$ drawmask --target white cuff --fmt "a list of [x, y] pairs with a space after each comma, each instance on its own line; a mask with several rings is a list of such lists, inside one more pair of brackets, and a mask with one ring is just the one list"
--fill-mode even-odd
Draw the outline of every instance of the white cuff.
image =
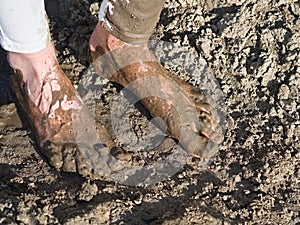
[[23, 53], [31, 53], [39, 51], [46, 47], [50, 40], [49, 30], [44, 4], [44, 0], [0, 0], [0, 43], [3, 48], [8, 51]]

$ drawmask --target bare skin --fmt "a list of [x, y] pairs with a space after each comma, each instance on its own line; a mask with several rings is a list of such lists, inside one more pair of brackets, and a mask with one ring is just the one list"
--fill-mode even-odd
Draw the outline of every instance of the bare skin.
[[[47, 157], [51, 165], [58, 169], [62, 169], [71, 172], [78, 172], [84, 175], [88, 174], [90, 170], [87, 165], [80, 164], [76, 164], [75, 160], [70, 159], [70, 155], [74, 153], [76, 146], [74, 138], [72, 134], [72, 109], [81, 109], [82, 105], [80, 100], [77, 96], [74, 88], [69, 80], [61, 70], [57, 61], [52, 43], [48, 43], [46, 48], [38, 52], [29, 54], [8, 52], [8, 60], [11, 66], [15, 71], [11, 77], [11, 85], [19, 104], [26, 115], [36, 137], [41, 153]], [[63, 149], [70, 154], [64, 155]]]
[[[70, 172], [77, 172], [84, 176], [97, 177], [90, 165], [86, 163], [84, 156], [79, 150], [73, 133], [72, 119], [72, 112], [75, 110], [81, 110], [85, 108], [70, 81], [60, 68], [55, 55], [55, 50], [52, 43], [48, 43], [45, 49], [35, 53], [25, 54], [12, 52], [8, 52], [8, 60], [11, 66], [15, 70], [11, 80], [12, 87], [19, 104], [26, 115], [35, 134], [41, 153], [46, 156], [49, 161], [55, 168]], [[182, 90], [185, 107], [195, 107], [201, 116], [203, 123], [195, 125], [193, 121], [188, 124], [183, 133], [187, 133], [180, 141], [184, 148], [193, 155], [200, 157], [203, 149], [206, 145], [211, 132], [211, 124], [212, 120], [209, 107], [203, 95], [194, 92], [192, 87], [164, 69], [155, 59], [146, 46], [134, 48], [129, 44], [121, 41], [108, 32], [99, 21], [92, 34], [89, 45], [94, 61], [102, 54], [106, 52], [111, 52], [121, 46], [126, 47], [116, 54], [121, 58], [113, 57], [111, 62], [107, 63], [118, 64], [118, 60], [122, 60], [122, 56], [134, 59], [140, 55], [147, 56], [142, 60], [137, 60], [140, 62], [125, 67], [111, 77], [111, 80], [125, 86], [141, 78], [150, 76], [156, 77], [159, 82], [153, 91], [162, 91], [170, 96], [178, 93], [177, 87], [180, 86]], [[182, 124], [178, 123], [179, 116], [172, 106], [174, 102], [170, 101], [162, 101], [158, 98], [145, 98], [142, 102], [154, 117], [162, 117], [168, 126], [168, 132], [170, 136], [179, 140], [181, 136], [181, 130]], [[140, 97], [148, 90], [154, 88], [141, 84], [133, 88], [133, 92]], [[106, 141], [106, 146], [112, 145], [110, 138], [105, 129], [99, 129], [102, 137], [101, 140]], [[176, 87], [174, 88], [164, 81], [176, 82]], [[126, 52], [126, 48], [133, 52]]]
[[[49, 110], [50, 105], [51, 93], [50, 87], [48, 85], [42, 93], [41, 91], [43, 82], [46, 75], [48, 73], [51, 71], [53, 75], [57, 78], [58, 74], [58, 71], [56, 71], [55, 66], [57, 62], [55, 54], [54, 49], [51, 43], [48, 43], [46, 48], [36, 53], [28, 53], [26, 54], [22, 53], [8, 52], [8, 60], [12, 68], [22, 71], [23, 80], [26, 85], [24, 90], [27, 92], [30, 99], [35, 105], [39, 105], [39, 108], [43, 113]], [[61, 87], [57, 87], [58, 89]]]
[[[135, 83], [137, 84], [130, 89], [140, 100], [153, 117], [159, 117], [163, 119], [167, 126], [168, 134], [179, 141], [184, 146], [185, 150], [194, 156], [200, 158], [210, 138], [213, 138], [215, 142], [219, 142], [222, 136], [213, 132], [213, 119], [210, 112], [210, 107], [204, 95], [196, 88], [178, 78], [177, 76], [165, 70], [148, 49], [146, 44], [139, 45], [126, 43], [118, 39], [111, 34], [102, 26], [101, 22], [99, 22], [93, 32], [89, 44], [96, 67], [102, 74], [110, 70], [110, 65], [120, 68], [116, 73], [112, 75], [108, 74], [110, 80], [125, 86]], [[176, 105], [182, 108], [195, 109], [197, 117], [185, 115], [181, 112], [177, 112]], [[160, 96], [166, 96], [166, 100], [156, 97], [151, 97], [143, 98], [149, 93], [161, 93]], [[97, 58], [105, 53], [109, 53], [109, 59], [98, 63]], [[150, 78], [151, 81], [145, 82], [140, 81]]]
[[[11, 76], [11, 85], [18, 104], [26, 116], [35, 134], [39, 150], [48, 160], [51, 165], [58, 169], [68, 172], [76, 172], [82, 175], [94, 178], [99, 177], [92, 168], [90, 164], [86, 162], [85, 157], [82, 153], [82, 148], [79, 148], [74, 135], [74, 113], [79, 112], [78, 115], [86, 109], [71, 82], [63, 72], [58, 64], [52, 43], [48, 43], [46, 48], [38, 52], [29, 54], [8, 52], [8, 60], [11, 66], [15, 71]], [[104, 127], [99, 127], [98, 134], [105, 143], [107, 147], [111, 147], [112, 142]], [[89, 126], [91, 122], [87, 117], [79, 119], [78, 124]]]

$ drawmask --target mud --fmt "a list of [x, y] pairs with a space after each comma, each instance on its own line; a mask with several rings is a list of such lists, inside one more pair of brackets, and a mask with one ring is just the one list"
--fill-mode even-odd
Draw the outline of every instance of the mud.
[[[299, 180], [300, 172], [300, 119], [300, 77], [300, 6], [299, 1], [285, 0], [276, 1], [270, 0], [261, 1], [255, 0], [202, 1], [170, 0], [166, 3], [153, 38], [186, 46], [190, 50], [200, 54], [219, 83], [224, 99], [224, 107], [226, 111], [226, 129], [225, 138], [211, 164], [204, 170], [199, 168], [199, 161], [195, 159], [191, 160], [177, 173], [167, 180], [144, 187], [128, 186], [102, 180], [90, 181], [75, 174], [59, 172], [49, 166], [37, 152], [33, 136], [27, 124], [17, 116], [13, 98], [9, 95], [8, 68], [4, 61], [5, 53], [1, 51], [0, 89], [0, 224], [171, 224], [300, 224], [300, 184]], [[52, 34], [60, 64], [75, 85], [79, 84], [89, 64], [89, 58], [87, 45], [89, 37], [97, 20], [98, 2], [84, 0], [47, 0], [46, 4]], [[101, 98], [103, 121], [108, 120], [109, 103], [119, 88], [105, 81]], [[138, 136], [147, 131], [147, 118], [133, 107], [131, 111]], [[177, 74], [195, 85], [201, 86], [201, 79]], [[158, 159], [164, 155], [149, 152]], [[139, 162], [144, 159], [130, 161]], [[169, 143], [164, 147], [173, 145]]]

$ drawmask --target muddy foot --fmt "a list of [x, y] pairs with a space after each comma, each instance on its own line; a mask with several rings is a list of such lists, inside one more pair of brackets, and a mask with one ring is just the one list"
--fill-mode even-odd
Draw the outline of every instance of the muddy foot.
[[[159, 126], [167, 126], [168, 135], [179, 141], [187, 152], [197, 157], [201, 157], [203, 152], [207, 145], [209, 140], [218, 143], [222, 140], [222, 135], [218, 134], [214, 132], [214, 121], [211, 114], [211, 110], [206, 98], [197, 88], [185, 82], [164, 68], [149, 51], [146, 45], [133, 45], [125, 44], [110, 51], [99, 46], [94, 53], [93, 51], [94, 64], [98, 72], [112, 81], [124, 86], [136, 95], [153, 117], [160, 117], [163, 121]], [[97, 56], [103, 55], [97, 59]]]
[[[25, 90], [26, 85], [23, 81], [23, 77], [21, 71], [14, 71], [11, 76], [11, 86], [17, 100], [17, 104], [26, 116], [32, 128], [35, 135], [40, 153], [47, 158], [51, 165], [60, 170], [68, 172], [76, 172], [84, 176], [92, 178], [96, 178], [100, 177], [101, 173], [109, 173], [113, 170], [107, 162], [107, 156], [111, 147], [113, 147], [113, 143], [110, 139], [104, 127], [100, 127], [96, 130], [92, 125], [94, 121], [89, 116], [88, 111], [77, 94], [70, 81], [57, 65], [52, 69], [56, 72], [51, 71], [45, 77], [42, 86], [40, 98], [39, 102], [45, 102], [45, 98], [49, 103], [48, 107], [42, 111], [40, 106], [33, 103], [29, 98]], [[91, 143], [91, 137], [95, 137], [97, 133], [105, 143]], [[99, 168], [95, 173], [95, 167]]]

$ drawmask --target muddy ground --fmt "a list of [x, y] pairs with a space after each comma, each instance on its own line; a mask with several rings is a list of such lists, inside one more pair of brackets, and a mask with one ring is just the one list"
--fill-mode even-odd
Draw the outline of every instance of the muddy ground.
[[[103, 180], [89, 181], [77, 175], [57, 171], [48, 165], [37, 152], [32, 133], [26, 123], [22, 125], [17, 115], [13, 100], [9, 95], [7, 66], [4, 61], [5, 53], [1, 51], [0, 123], [0, 224], [162, 224], [166, 225], [207, 224], [300, 224], [300, 143], [299, 139], [300, 133], [300, 1], [284, 0], [250, 0], [206, 1], [168, 0], [165, 5], [158, 26], [152, 38], [181, 44], [201, 55], [218, 81], [223, 94], [226, 111], [226, 127], [225, 140], [221, 145], [213, 161], [206, 170], [199, 170], [198, 160], [192, 160], [181, 170], [169, 179], [146, 187], [127, 186]], [[90, 64], [87, 47], [88, 39], [97, 20], [98, 3], [86, 0], [46, 0], [46, 7], [49, 15], [51, 31], [61, 66], [75, 85], [79, 83], [83, 73]], [[141, 119], [139, 123], [142, 128], [145, 120]], [[107, 87], [103, 93], [110, 93]]]

